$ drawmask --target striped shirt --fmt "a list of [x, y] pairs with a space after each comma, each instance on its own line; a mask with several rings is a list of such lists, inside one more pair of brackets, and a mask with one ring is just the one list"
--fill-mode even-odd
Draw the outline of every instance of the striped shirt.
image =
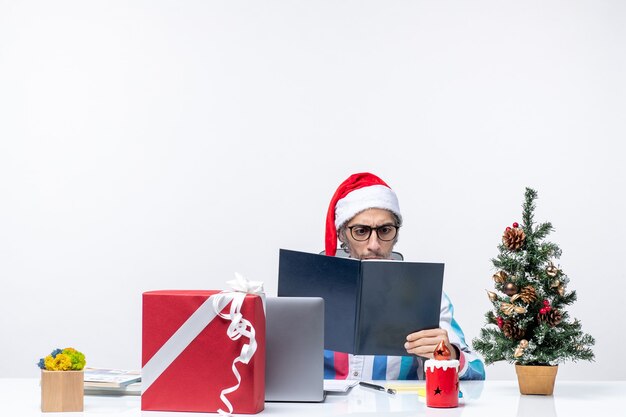
[[[393, 380], [407, 380], [424, 379], [424, 369], [423, 364], [425, 359], [417, 356], [354, 355], [345, 353], [326, 350], [324, 354], [324, 379]], [[442, 297], [440, 317], [440, 327], [448, 332], [448, 336], [450, 343], [457, 347], [459, 352], [459, 378], [466, 380], [485, 380], [485, 373], [483, 361], [472, 351], [467, 344], [462, 330], [454, 318], [454, 308], [448, 296], [443, 292]]]

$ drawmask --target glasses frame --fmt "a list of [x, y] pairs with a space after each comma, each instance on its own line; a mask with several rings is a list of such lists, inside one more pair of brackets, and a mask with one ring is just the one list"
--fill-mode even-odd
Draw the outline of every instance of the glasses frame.
[[[350, 232], [351, 237], [356, 241], [363, 242], [369, 240], [371, 236], [374, 230], [378, 239], [384, 242], [389, 242], [394, 240], [397, 236], [400, 226], [393, 224], [385, 224], [377, 227], [373, 227], [366, 225], [356, 224], [358, 225], [348, 226], [347, 228]], [[385, 239], [381, 238], [378, 232], [379, 228], [391, 227], [395, 229], [395, 235], [390, 239]], [[358, 227], [365, 228], [369, 229], [369, 232], [366, 238], [362, 239], [355, 237], [353, 233], [353, 229]]]

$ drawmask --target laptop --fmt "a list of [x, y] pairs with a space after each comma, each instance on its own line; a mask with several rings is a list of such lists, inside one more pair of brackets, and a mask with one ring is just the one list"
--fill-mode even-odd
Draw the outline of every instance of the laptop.
[[324, 400], [324, 299], [317, 297], [267, 297], [266, 302], [266, 385], [265, 400], [269, 402], [320, 402]]

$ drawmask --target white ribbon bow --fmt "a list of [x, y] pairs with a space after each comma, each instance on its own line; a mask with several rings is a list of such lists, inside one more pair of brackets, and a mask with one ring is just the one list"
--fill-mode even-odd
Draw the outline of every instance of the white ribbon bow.
[[[237, 362], [248, 364], [257, 349], [257, 342], [255, 338], [255, 330], [251, 323], [241, 315], [241, 308], [247, 294], [254, 294], [262, 297], [264, 311], [265, 309], [265, 303], [263, 283], [259, 281], [250, 281], [238, 273], [235, 273], [235, 279], [227, 282], [234, 291], [224, 291], [216, 296], [213, 300], [213, 307], [217, 315], [231, 322], [227, 330], [228, 337], [232, 340], [237, 340], [243, 336], [249, 338], [249, 343], [243, 345], [241, 349], [240, 355], [233, 360], [231, 368], [237, 380], [235, 385], [221, 391], [220, 398], [230, 411], [226, 412], [221, 409], [217, 410], [220, 415], [230, 416], [233, 411], [232, 405], [226, 397], [226, 395], [236, 391], [239, 387], [241, 382], [241, 377], [239, 372], [236, 367]], [[226, 296], [232, 296], [232, 300], [229, 313], [220, 313], [223, 307], [222, 298]]]
[[255, 294], [263, 296], [264, 294], [263, 282], [259, 281], [251, 281], [244, 277], [238, 273], [235, 273], [235, 279], [233, 280], [227, 281], [227, 283], [234, 291], [241, 292], [249, 294]]

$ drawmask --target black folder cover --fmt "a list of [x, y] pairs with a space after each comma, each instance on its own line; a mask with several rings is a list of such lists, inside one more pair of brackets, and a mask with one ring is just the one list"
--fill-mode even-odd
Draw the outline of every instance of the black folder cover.
[[407, 354], [403, 346], [408, 334], [420, 330], [439, 327], [439, 319], [444, 267], [443, 263], [422, 263], [388, 260], [360, 260], [327, 256], [280, 249], [278, 296], [322, 297], [325, 301], [325, 349], [362, 355], [389, 355], [402, 356]]

